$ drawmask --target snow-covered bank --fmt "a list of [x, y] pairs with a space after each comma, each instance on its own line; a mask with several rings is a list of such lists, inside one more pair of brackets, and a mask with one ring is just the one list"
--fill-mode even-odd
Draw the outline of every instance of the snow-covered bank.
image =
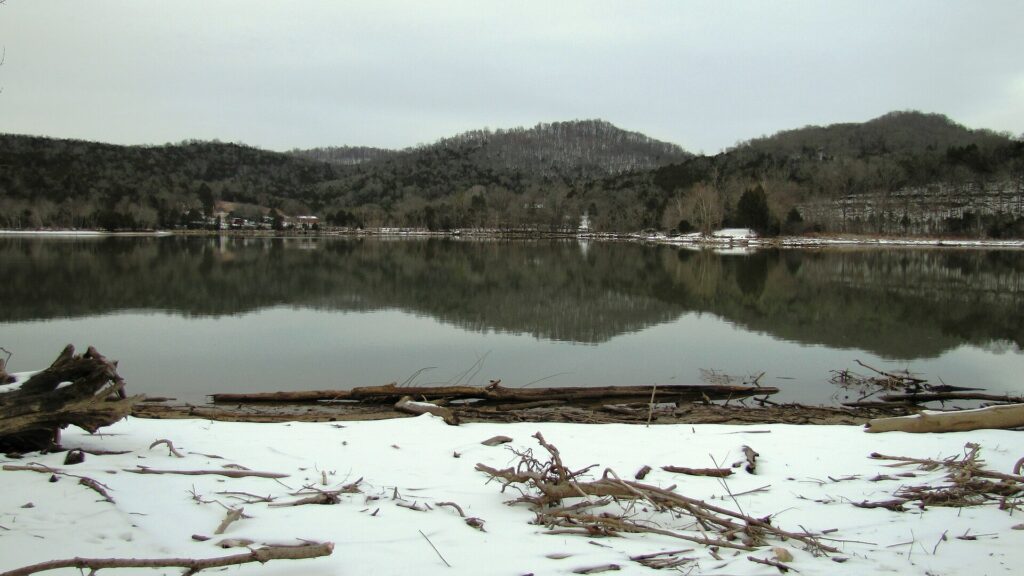
[[[775, 568], [750, 562], [746, 557], [774, 558], [769, 546], [750, 553], [719, 549], [720, 561], [705, 547], [659, 534], [624, 534], [618, 538], [545, 534], [547, 528], [529, 523], [536, 517], [525, 505], [503, 505], [521, 494], [512, 487], [506, 490], [473, 468], [478, 463], [501, 469], [519, 462], [511, 449], [546, 455], [531, 435], [537, 431], [558, 448], [567, 467], [577, 469], [596, 464], [589, 476], [597, 479], [607, 467], [628, 479], [645, 464], [654, 468], [645, 481], [757, 517], [772, 516], [772, 524], [793, 532], [825, 532], [845, 563], [811, 555], [792, 541], [770, 543], [787, 548], [795, 558], [787, 563], [804, 574], [1014, 574], [1024, 562], [1024, 531], [1010, 529], [1024, 522], [1021, 513], [999, 510], [996, 503], [966, 508], [912, 508], [904, 513], [854, 507], [851, 502], [888, 500], [899, 486], [944, 483], [944, 472], [888, 467], [889, 462], [869, 459], [871, 452], [927, 458], [962, 455], [966, 442], [980, 443], [987, 468], [1008, 473], [1022, 455], [1019, 432], [993, 431], [923, 435], [895, 433], [867, 434], [860, 427], [763, 425], [754, 426], [688, 425], [469, 424], [452, 428], [431, 415], [416, 418], [365, 422], [266, 424], [127, 419], [92, 436], [74, 428], [64, 433], [63, 445], [91, 450], [128, 450], [122, 455], [87, 455], [84, 463], [64, 466], [64, 454], [31, 455], [4, 465], [42, 464], [106, 484], [113, 505], [72, 477], [9, 470], [0, 472], [0, 571], [54, 558], [83, 557], [212, 557], [238, 553], [214, 546], [221, 538], [248, 539], [259, 543], [334, 542], [334, 554], [328, 558], [248, 564], [230, 570], [234, 574], [570, 574], [581, 568], [615, 564], [628, 574], [655, 573], [628, 557], [668, 550], [693, 549], [681, 555], [693, 559], [678, 568], [692, 574], [778, 574]], [[292, 493], [308, 486], [334, 491], [361, 478], [361, 493], [342, 493], [340, 504], [272, 507], [265, 501], [243, 504], [246, 517], [229, 525], [222, 537], [213, 534], [229, 506], [243, 505], [238, 498], [273, 497], [277, 504], [298, 500]], [[725, 480], [667, 473], [660, 466], [708, 467], [742, 460], [743, 444], [760, 452], [756, 475], [740, 470]], [[240, 467], [290, 475], [283, 479], [134, 474], [124, 471], [142, 466], [154, 469], [209, 470]], [[699, 529], [684, 519], [673, 521], [644, 507], [627, 510], [635, 521], [650, 519], [663, 528], [700, 536]], [[451, 507], [437, 505], [450, 501], [484, 522], [485, 533], [468, 526]], [[130, 569], [110, 574], [179, 574], [180, 570]], [[505, 446], [486, 447], [479, 442], [500, 434], [514, 439]], [[166, 446], [148, 447], [157, 439], [169, 439], [184, 458], [173, 457]], [[211, 541], [194, 541], [195, 534], [213, 537]], [[427, 508], [420, 512], [399, 504]], [[893, 479], [871, 481], [880, 474]]]

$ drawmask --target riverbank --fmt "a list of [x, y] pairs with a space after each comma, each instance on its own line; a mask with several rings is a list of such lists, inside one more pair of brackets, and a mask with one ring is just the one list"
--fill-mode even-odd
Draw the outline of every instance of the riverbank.
[[[18, 460], [3, 458], [0, 499], [0, 571], [56, 558], [215, 558], [247, 551], [230, 545], [334, 543], [330, 557], [245, 564], [231, 570], [237, 575], [373, 573], [382, 574], [570, 574], [600, 568], [641, 575], [660, 563], [687, 573], [770, 575], [779, 570], [749, 559], [779, 562], [804, 574], [1015, 574], [1024, 559], [1022, 520], [1013, 497], [967, 506], [857, 507], [892, 500], [901, 489], [948, 484], [943, 466], [929, 470], [870, 457], [874, 453], [917, 458], [961, 458], [976, 443], [986, 469], [1010, 473], [1019, 456], [1019, 432], [990, 430], [943, 434], [867, 434], [858, 426], [593, 425], [548, 423], [446, 425], [438, 418], [428, 416], [367, 422], [262, 424], [128, 418], [92, 436], [72, 427], [63, 434], [63, 446], [85, 451], [82, 464], [64, 464], [66, 454], [29, 454]], [[637, 486], [662, 489], [745, 517], [770, 519], [772, 527], [815, 541], [783, 540], [765, 531], [746, 545], [742, 533], [732, 541], [687, 515], [661, 511], [650, 503], [583, 498], [566, 498], [568, 525], [536, 524], [537, 514], [528, 503], [504, 504], [535, 490], [489, 481], [488, 469], [501, 470], [532, 458], [544, 463], [551, 456], [540, 440], [558, 449], [559, 462], [572, 471], [593, 466], [573, 481], [587, 488], [604, 477], [631, 480], [644, 465], [653, 468]], [[662, 466], [731, 469], [726, 478], [691, 476], [661, 470]], [[571, 527], [589, 512], [633, 529]], [[117, 574], [178, 574], [180, 569], [135, 569]], [[758, 454], [753, 472], [747, 472], [746, 445]], [[497, 436], [508, 437], [507, 443], [490, 446], [480, 443]], [[722, 545], [705, 546], [685, 538], [721, 540]]]
[[98, 230], [0, 230], [0, 236], [98, 237], [103, 236], [218, 236], [303, 238], [308, 237], [454, 238], [484, 239], [497, 238], [532, 239], [574, 239], [586, 241], [638, 241], [661, 244], [713, 248], [769, 248], [773, 247], [796, 248], [810, 248], [854, 246], [911, 247], [946, 247], [1000, 249], [1024, 249], [1024, 239], [996, 239], [893, 237], [854, 235], [821, 235], [761, 237], [750, 229], [721, 229], [708, 236], [697, 233], [678, 235], [639, 232], [629, 233], [557, 232], [533, 230], [508, 230], [474, 229], [436, 231], [408, 228], [369, 228], [365, 229], [307, 230], [277, 231], [269, 230], [164, 230], [129, 232], [114, 232]]

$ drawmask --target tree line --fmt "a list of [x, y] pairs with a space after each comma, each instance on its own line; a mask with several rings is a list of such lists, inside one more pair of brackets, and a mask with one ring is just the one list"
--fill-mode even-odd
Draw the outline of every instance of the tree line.
[[560, 122], [507, 130], [477, 130], [405, 150], [344, 147], [275, 153], [239, 144], [191, 141], [159, 146], [128, 146], [0, 134], [0, 228], [47, 228], [168, 229], [185, 225], [199, 215], [211, 216], [217, 202], [231, 202], [237, 211], [291, 215], [314, 214], [328, 227], [488, 228], [573, 231], [585, 219], [596, 232], [631, 232], [648, 229], [682, 234], [725, 226], [751, 227], [762, 233], [853, 232], [894, 234], [943, 233], [972, 236], [1024, 236], [1024, 142], [1007, 134], [965, 128], [940, 115], [898, 111], [867, 122], [805, 127], [743, 142], [716, 155], [692, 155], [675, 146], [595, 120]]

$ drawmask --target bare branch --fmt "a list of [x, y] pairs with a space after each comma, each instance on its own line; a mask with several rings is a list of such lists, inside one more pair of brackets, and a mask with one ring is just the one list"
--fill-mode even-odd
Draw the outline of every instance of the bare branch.
[[112, 558], [103, 559], [78, 557], [44, 562], [0, 573], [0, 576], [25, 576], [39, 572], [63, 568], [77, 568], [81, 570], [88, 569], [92, 571], [108, 568], [152, 568], [179, 567], [187, 569], [187, 573], [193, 573], [207, 569], [255, 562], [264, 563], [271, 560], [286, 559], [293, 560], [313, 558], [332, 555], [334, 543], [307, 543], [299, 546], [268, 546], [240, 554], [216, 558], [200, 559], [184, 558], [140, 559], [130, 558], [126, 559]]

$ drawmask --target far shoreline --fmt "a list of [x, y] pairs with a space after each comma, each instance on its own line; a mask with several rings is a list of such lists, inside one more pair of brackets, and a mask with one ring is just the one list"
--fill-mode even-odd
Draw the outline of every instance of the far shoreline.
[[358, 229], [305, 230], [278, 231], [257, 229], [230, 230], [156, 230], [118, 231], [75, 229], [22, 230], [0, 229], [0, 237], [100, 238], [113, 237], [225, 236], [230, 237], [291, 238], [352, 237], [408, 238], [500, 239], [540, 240], [545, 239], [574, 239], [584, 241], [630, 241], [702, 249], [747, 249], [851, 247], [1024, 249], [1024, 239], [999, 239], [842, 235], [787, 236], [763, 237], [747, 229], [724, 229], [707, 236], [697, 233], [674, 235], [656, 232], [611, 233], [523, 230], [463, 229], [436, 231], [412, 228], [381, 227]]

